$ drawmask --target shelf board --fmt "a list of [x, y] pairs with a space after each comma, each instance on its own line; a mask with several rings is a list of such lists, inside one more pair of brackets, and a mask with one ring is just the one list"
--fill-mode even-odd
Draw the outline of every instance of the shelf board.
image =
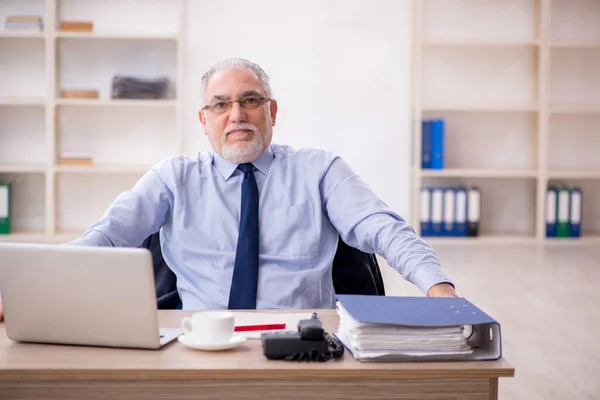
[[45, 106], [45, 99], [41, 97], [28, 97], [10, 96], [8, 97], [0, 97], [0, 105], [5, 106], [18, 106], [22, 105], [31, 106]]
[[55, 165], [55, 172], [68, 173], [81, 173], [100, 174], [104, 173], [117, 174], [142, 174], [149, 171], [152, 166], [146, 165], [125, 165], [99, 164], [101, 165], [83, 166], [75, 166]]
[[456, 111], [483, 112], [487, 111], [498, 112], [537, 112], [538, 108], [536, 104], [516, 103], [491, 103], [489, 104], [483, 103], [425, 103], [421, 107], [423, 111]]
[[99, 106], [103, 107], [105, 106], [118, 107], [122, 106], [139, 107], [173, 107], [177, 105], [177, 100], [157, 100], [135, 99], [66, 99], [60, 98], [56, 100], [56, 104], [62, 106]]
[[0, 173], [44, 173], [46, 169], [45, 165], [4, 165], [0, 164]]
[[600, 104], [590, 104], [570, 105], [564, 104], [566, 105], [550, 105], [550, 112], [556, 114], [571, 114], [592, 113], [600, 113]]
[[42, 31], [22, 30], [23, 31], [15, 30], [0, 30], [0, 38], [44, 38], [46, 34]]
[[538, 40], [523, 40], [501, 39], [474, 39], [470, 38], [460, 39], [451, 39], [444, 38], [440, 39], [425, 39], [421, 42], [423, 46], [445, 46], [468, 47], [521, 47], [538, 46], [541, 42]]
[[535, 178], [537, 174], [536, 170], [524, 169], [489, 169], [447, 168], [445, 169], [421, 169], [417, 170], [421, 177], [440, 177], [473, 178]]
[[595, 179], [600, 178], [600, 169], [557, 169], [553, 170], [548, 170], [548, 178], [551, 179]]
[[600, 41], [578, 41], [574, 40], [572, 41], [561, 41], [551, 42], [550, 45], [553, 48], [578, 48], [591, 49], [596, 48], [600, 49]]
[[172, 40], [176, 41], [178, 38], [177, 34], [163, 34], [141, 33], [110, 32], [109, 32], [57, 32], [53, 35], [57, 38], [91, 39], [103, 39], [126, 40]]
[[424, 240], [432, 245], [498, 245], [521, 244], [527, 245], [536, 243], [536, 238], [532, 235], [510, 235], [485, 235], [474, 237], [423, 237]]
[[588, 236], [585, 235], [580, 237], [574, 238], [544, 238], [544, 243], [550, 245], [554, 246], [571, 245], [596, 245], [600, 244], [600, 235], [595, 235], [593, 234]]

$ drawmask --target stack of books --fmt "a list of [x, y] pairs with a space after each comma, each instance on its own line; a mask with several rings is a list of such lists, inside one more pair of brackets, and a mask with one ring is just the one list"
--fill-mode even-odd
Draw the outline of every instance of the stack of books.
[[338, 295], [337, 311], [340, 321], [337, 337], [358, 361], [437, 361], [482, 360], [497, 359], [501, 357], [500, 325], [490, 317], [464, 298], [393, 297], [384, 296]]
[[41, 16], [18, 15], [16, 16], [7, 16], [4, 25], [4, 29], [8, 30], [31, 31], [43, 31], [43, 22]]
[[118, 75], [113, 78], [112, 85], [112, 99], [163, 99], [167, 97], [168, 83], [168, 78], [146, 79]]

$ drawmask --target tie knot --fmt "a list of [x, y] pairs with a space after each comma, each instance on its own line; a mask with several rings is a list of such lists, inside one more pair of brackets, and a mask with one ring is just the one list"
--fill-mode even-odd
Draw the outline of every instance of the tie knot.
[[244, 163], [238, 165], [238, 169], [244, 173], [245, 174], [246, 174], [253, 171], [254, 168], [252, 163]]

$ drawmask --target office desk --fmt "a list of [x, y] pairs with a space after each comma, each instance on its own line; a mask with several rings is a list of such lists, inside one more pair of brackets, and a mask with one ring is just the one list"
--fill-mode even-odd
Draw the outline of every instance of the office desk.
[[[159, 350], [139, 350], [17, 343], [7, 339], [3, 322], [0, 326], [0, 399], [85, 399], [103, 398], [124, 399], [191, 399], [202, 398], [225, 399], [356, 399], [360, 398], [379, 399], [497, 399], [498, 377], [514, 377], [514, 368], [506, 361], [427, 363], [362, 363], [355, 361], [347, 351], [342, 360], [325, 363], [303, 363], [267, 360], [263, 357], [260, 340], [249, 340], [235, 349], [223, 352], [204, 352], [188, 349], [176, 341]], [[161, 327], [178, 327], [182, 317], [193, 313], [186, 311], [159, 311]], [[338, 321], [335, 310], [321, 310], [319, 315], [328, 332], [336, 332]]]

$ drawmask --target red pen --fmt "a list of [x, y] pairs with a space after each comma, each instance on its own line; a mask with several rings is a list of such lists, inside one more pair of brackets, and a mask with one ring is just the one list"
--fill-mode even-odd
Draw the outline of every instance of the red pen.
[[236, 332], [253, 331], [272, 330], [283, 329], [287, 328], [285, 323], [281, 324], [273, 324], [253, 325], [235, 326], [234, 331]]

